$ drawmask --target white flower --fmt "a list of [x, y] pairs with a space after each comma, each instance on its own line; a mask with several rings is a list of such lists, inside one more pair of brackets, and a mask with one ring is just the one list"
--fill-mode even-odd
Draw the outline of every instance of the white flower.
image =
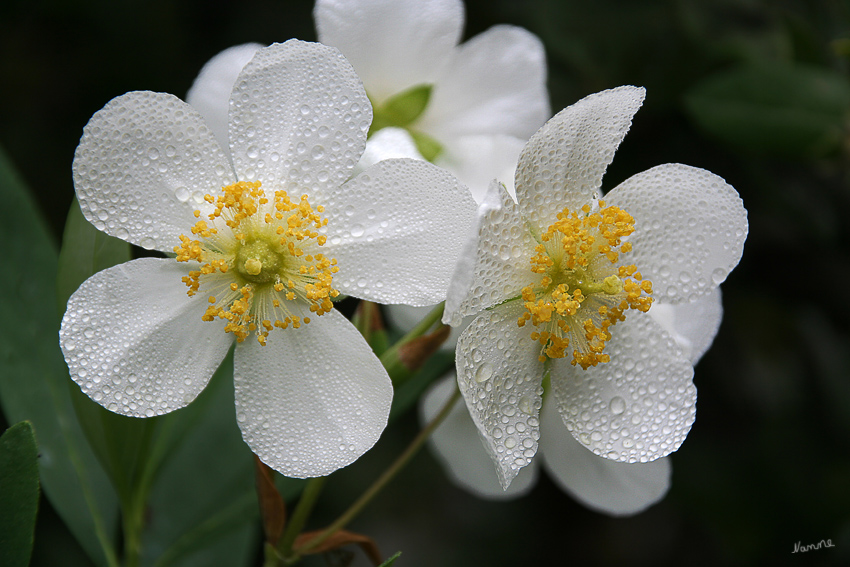
[[74, 159], [74, 181], [82, 212], [98, 229], [146, 248], [178, 254], [176, 259], [144, 258], [105, 270], [88, 279], [69, 300], [59, 338], [71, 375], [87, 395], [114, 412], [141, 417], [166, 413], [189, 404], [203, 389], [233, 343], [237, 421], [249, 446], [263, 461], [289, 477], [322, 476], [354, 461], [375, 443], [386, 424], [393, 389], [385, 370], [354, 327], [332, 307], [330, 299], [340, 292], [380, 302], [433, 303], [445, 295], [450, 267], [446, 255], [473, 221], [475, 205], [463, 187], [436, 166], [415, 160], [388, 160], [349, 180], [350, 174], [363, 151], [371, 116], [368, 100], [353, 69], [334, 48], [294, 40], [259, 50], [240, 74], [231, 96], [229, 158], [196, 110], [171, 95], [136, 91], [111, 100], [87, 125]]
[[[647, 463], [623, 463], [600, 457], [589, 451], [565, 431], [553, 397], [548, 395], [541, 410], [541, 439], [539, 449], [546, 470], [557, 485], [584, 505], [596, 511], [616, 516], [635, 515], [661, 500], [669, 489], [671, 474], [669, 456]], [[456, 404], [446, 419], [431, 435], [429, 443], [453, 482], [460, 487], [480, 497], [490, 499], [512, 499], [527, 493], [535, 485], [538, 474], [538, 460], [534, 460], [519, 472], [506, 490], [502, 489], [491, 459], [465, 406]], [[719, 287], [714, 292], [693, 302], [675, 305], [656, 305], [647, 313], [662, 324], [695, 365], [710, 345], [718, 330], [722, 313]], [[423, 423], [430, 422], [448, 399], [456, 386], [456, 375], [452, 373], [435, 384], [426, 392], [420, 405], [420, 416]]]
[[[313, 11], [320, 43], [338, 48], [357, 71], [376, 110], [372, 128], [399, 127], [401, 136], [370, 139], [370, 144], [381, 144], [387, 148], [380, 153], [399, 151], [408, 156], [411, 135], [421, 155], [452, 172], [478, 196], [482, 197], [494, 175], [506, 171], [513, 177], [513, 168], [523, 144], [551, 114], [546, 89], [545, 53], [540, 39], [522, 28], [499, 24], [459, 46], [464, 20], [464, 9], [461, 0], [318, 0]], [[221, 52], [204, 67], [187, 95], [187, 101], [201, 112], [221, 140], [225, 135], [229, 86], [260, 44], [246, 44]]]
[[617, 461], [645, 464], [678, 449], [694, 421], [696, 392], [692, 382], [693, 367], [681, 349], [661, 325], [645, 314], [653, 303], [675, 305], [694, 301], [713, 292], [740, 259], [747, 230], [746, 212], [734, 188], [707, 171], [676, 164], [661, 165], [624, 181], [600, 200], [601, 179], [644, 96], [643, 88], [622, 87], [589, 96], [559, 113], [529, 140], [521, 155], [516, 172], [516, 203], [497, 182], [479, 209], [478, 229], [463, 251], [448, 294], [444, 321], [458, 324], [464, 315], [482, 312], [462, 334], [457, 347], [458, 383], [474, 421], [486, 440], [504, 488], [537, 451], [544, 376], [548, 375], [557, 408], [569, 432], [593, 453]]

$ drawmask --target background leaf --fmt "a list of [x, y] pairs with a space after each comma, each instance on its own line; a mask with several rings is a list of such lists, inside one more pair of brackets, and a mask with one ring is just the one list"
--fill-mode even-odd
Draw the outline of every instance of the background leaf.
[[697, 124], [707, 132], [734, 146], [757, 152], [785, 156], [810, 157], [835, 153], [841, 146], [846, 136], [846, 124], [850, 107], [850, 82], [842, 75], [834, 71], [798, 65], [768, 64], [739, 67], [713, 75], [695, 85], [686, 96], [686, 108]]
[[5, 251], [0, 278], [0, 320], [10, 323], [0, 326], [0, 401], [7, 419], [14, 421], [30, 420], [39, 437], [41, 481], [44, 491], [59, 515], [97, 565], [117, 565], [112, 540], [117, 520], [117, 501], [107, 477], [88, 445], [76, 420], [69, 393], [70, 381], [58, 345], [59, 318], [55, 308], [55, 286], [58, 258], [55, 246], [27, 190], [7, 159], [4, 151], [0, 150], [0, 198], [9, 213], [0, 225], [0, 243]]
[[32, 550], [35, 524], [38, 507], [39, 487], [36, 440], [30, 423], [25, 421], [10, 427], [0, 438], [0, 518], [0, 554], [6, 567], [26, 567], [29, 563]]

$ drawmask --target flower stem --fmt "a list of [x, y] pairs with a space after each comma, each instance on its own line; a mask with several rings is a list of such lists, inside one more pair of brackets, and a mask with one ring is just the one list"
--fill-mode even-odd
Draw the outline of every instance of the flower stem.
[[364, 493], [338, 518], [319, 535], [298, 548], [294, 550], [293, 560], [317, 547], [336, 532], [344, 527], [355, 517], [359, 514], [362, 510], [411, 459], [430, 435], [446, 417], [460, 396], [459, 390], [455, 389], [453, 394], [438, 413], [426, 427], [421, 430], [404, 451]]
[[402, 354], [402, 349], [412, 341], [420, 337], [430, 330], [432, 326], [440, 321], [445, 307], [445, 302], [441, 302], [424, 318], [410, 331], [389, 348], [380, 356], [380, 360], [394, 383], [407, 377], [411, 374], [412, 369], [404, 362]]
[[327, 477], [317, 477], [309, 480], [288, 523], [280, 540], [277, 545], [277, 549], [282, 557], [287, 558], [292, 554], [292, 546], [298, 534], [302, 532], [304, 526], [327, 480]]

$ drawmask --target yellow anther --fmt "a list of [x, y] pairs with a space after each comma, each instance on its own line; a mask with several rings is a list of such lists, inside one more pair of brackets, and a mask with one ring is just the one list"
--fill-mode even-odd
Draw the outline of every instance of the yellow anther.
[[[209, 306], [202, 316], [203, 321], [225, 320], [225, 332], [232, 333], [240, 343], [254, 332], [262, 345], [270, 332], [273, 328], [298, 328], [311, 319], [292, 316], [286, 306], [286, 301], [304, 301], [311, 312], [322, 315], [334, 308], [331, 299], [340, 293], [332, 287], [333, 274], [338, 271], [336, 260], [319, 253], [318, 248], [326, 243], [327, 237], [318, 233], [329, 221], [319, 215], [325, 210], [320, 206], [314, 208], [305, 194], [293, 201], [285, 191], [276, 191], [273, 197], [265, 195], [260, 182], [243, 181], [222, 188], [219, 195], [206, 194], [203, 199], [212, 206], [211, 212], [202, 219], [200, 210], [194, 211], [196, 221], [189, 231], [197, 240], [180, 234], [180, 244], [173, 249], [179, 261], [193, 261], [201, 265], [182, 278], [190, 296], [200, 292], [206, 281], [217, 290], [226, 285], [221, 295], [208, 297]], [[229, 277], [229, 283], [211, 279]]]
[[626, 212], [615, 206], [608, 207], [600, 200], [596, 209], [586, 204], [578, 213], [565, 209], [557, 214], [555, 222], [542, 234], [531, 261], [531, 272], [541, 276], [538, 283], [521, 288], [521, 296], [526, 310], [516, 323], [522, 328], [529, 320], [537, 329], [529, 337], [542, 345], [540, 359], [567, 357], [569, 348], [573, 357], [571, 363], [586, 368], [610, 361], [609, 356], [602, 351], [611, 337], [610, 328], [625, 318], [625, 310], [634, 309], [645, 312], [651, 307], [651, 282], [642, 278], [635, 265], [616, 265], [621, 255], [632, 251], [632, 243], [622, 241], [634, 232], [634, 219]]

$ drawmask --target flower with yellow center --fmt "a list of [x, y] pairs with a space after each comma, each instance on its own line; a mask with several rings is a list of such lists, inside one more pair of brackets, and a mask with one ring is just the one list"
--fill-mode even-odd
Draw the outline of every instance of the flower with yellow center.
[[530, 139], [520, 156], [515, 180], [516, 201], [495, 181], [479, 210], [478, 224], [457, 265], [447, 299], [444, 322], [458, 324], [465, 315], [480, 314], [461, 335], [457, 348], [457, 381], [505, 488], [538, 451], [544, 376], [550, 377], [550, 389], [563, 423], [579, 443], [601, 457], [627, 463], [647, 463], [677, 450], [694, 421], [696, 392], [692, 382], [693, 366], [687, 354], [650, 314], [656, 306], [688, 304], [710, 296], [740, 259], [747, 230], [746, 212], [734, 188], [705, 170], [674, 164], [663, 165], [634, 176], [607, 193], [603, 201], [599, 192], [602, 177], [644, 97], [643, 88], [622, 87], [592, 95], [561, 111]]
[[364, 149], [371, 116], [369, 101], [353, 69], [334, 48], [294, 40], [259, 50], [238, 77], [231, 96], [229, 150], [227, 154], [197, 111], [172, 95], [136, 91], [113, 99], [88, 122], [73, 161], [74, 182], [82, 212], [99, 230], [175, 258], [141, 258], [97, 273], [81, 285], [68, 302], [59, 340], [72, 377], [89, 397], [116, 413], [139, 417], [158, 416], [189, 404], [205, 386], [233, 344], [236, 414], [245, 441], [262, 460], [285, 475], [297, 477], [323, 476], [354, 461], [375, 443], [386, 424], [393, 390], [387, 373], [356, 329], [331, 305], [339, 293], [385, 302], [430, 305], [446, 295], [453, 253], [474, 219], [475, 205], [464, 186], [433, 165], [411, 159], [385, 160], [351, 179], [352, 171]]

